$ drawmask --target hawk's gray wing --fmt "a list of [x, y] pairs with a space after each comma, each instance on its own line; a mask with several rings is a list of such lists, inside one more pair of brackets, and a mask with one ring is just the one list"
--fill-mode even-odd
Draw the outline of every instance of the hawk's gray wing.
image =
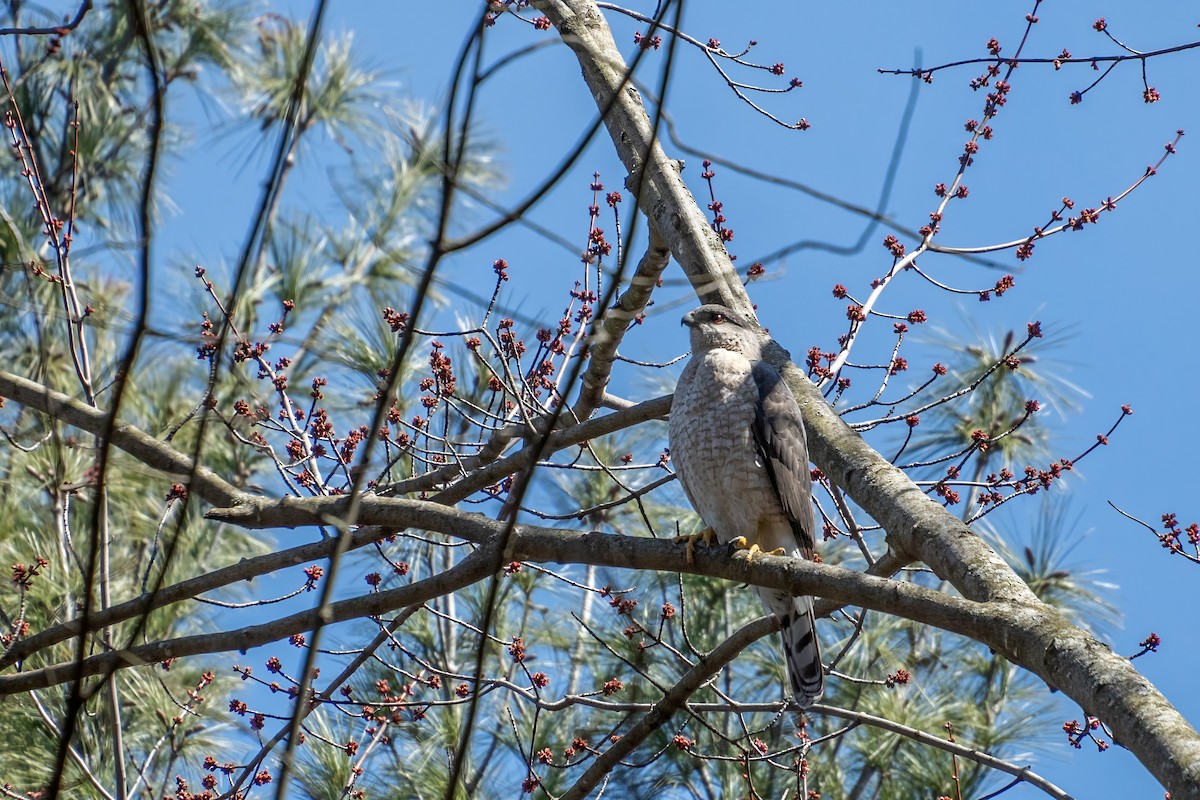
[[[798, 404], [777, 370], [766, 362], [758, 361], [752, 366], [752, 377], [758, 391], [753, 433], [758, 457], [762, 460], [771, 484], [786, 516], [800, 554], [809, 560], [814, 557], [815, 516], [811, 501], [811, 485], [805, 432]], [[800, 708], [809, 708], [822, 695], [824, 674], [816, 632], [812, 598], [808, 596], [791, 596], [787, 592], [759, 588], [767, 610], [779, 619], [787, 668], [793, 695]], [[777, 546], [773, 539], [766, 547]]]
[[805, 432], [800, 410], [794, 397], [777, 370], [767, 362], [759, 361], [752, 366], [752, 377], [758, 389], [758, 401], [753, 429], [754, 439], [773, 486], [789, 519], [799, 547], [804, 557], [812, 559], [815, 549], [815, 517], [811, 501], [811, 480]]

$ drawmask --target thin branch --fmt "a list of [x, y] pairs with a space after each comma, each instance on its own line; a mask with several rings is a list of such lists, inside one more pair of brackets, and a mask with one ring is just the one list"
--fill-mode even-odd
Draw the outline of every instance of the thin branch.
[[[300, 715], [302, 719], [309, 715], [324, 703], [329, 702], [335, 694], [357, 671], [366, 661], [373, 657], [377, 649], [388, 641], [392, 636], [422, 605], [411, 605], [386, 624], [369, 644], [354, 658], [346, 666], [322, 691], [315, 694], [308, 703], [300, 704]], [[262, 762], [286, 735], [290, 727], [290, 723], [281, 727], [242, 768], [231, 789], [222, 795], [222, 798], [231, 797], [250, 779], [256, 774]], [[466, 565], [466, 560], [449, 570], [446, 574]], [[386, 723], [379, 726], [381, 731], [386, 729]]]
[[455, 591], [485, 578], [491, 573], [490, 562], [497, 557], [494, 547], [485, 547], [472, 553], [454, 568], [406, 586], [332, 603], [325, 607], [313, 608], [267, 622], [238, 629], [158, 641], [92, 656], [81, 662], [67, 662], [11, 675], [0, 676], [0, 696], [61, 684], [75, 679], [80, 672], [85, 677], [192, 655], [249, 649], [312, 630], [319, 624], [324, 625], [367, 617], [375, 617]]
[[11, 35], [45, 35], [62, 36], [75, 30], [86, 15], [93, 7], [93, 0], [83, 0], [73, 19], [57, 26], [29, 27], [17, 27], [0, 28], [0, 36]]
[[[68, 740], [64, 745], [70, 758], [97, 792], [106, 800], [115, 800], [112, 794], [104, 787], [87, 762], [77, 749]], [[29, 695], [32, 700], [39, 715], [49, 730], [60, 740], [62, 739], [62, 732], [42, 703], [36, 692], [30, 692]]]
[[688, 698], [730, 662], [750, 644], [778, 629], [778, 622], [772, 617], [761, 617], [744, 626], [722, 642], [712, 651], [698, 660], [635, 725], [593, 761], [583, 775], [561, 796], [563, 800], [583, 800], [614, 767], [659, 728], [668, 722], [675, 713], [685, 707]]
[[[387, 487], [381, 494], [387, 495], [406, 494], [434, 488], [467, 473], [467, 477], [449, 487], [436, 497], [440, 501], [457, 501], [527, 466], [539, 450], [545, 455], [611, 433], [623, 430], [651, 419], [664, 418], [669, 411], [672, 395], [666, 395], [639, 403], [615, 413], [593, 418], [552, 434], [541, 448], [532, 443], [504, 459], [496, 460], [512, 441], [528, 431], [523, 425], [515, 424], [498, 430], [479, 453], [428, 473]], [[534, 430], [545, 430], [545, 423], [540, 418], [534, 422]]]
[[1117, 63], [1134, 60], [1144, 61], [1149, 58], [1186, 51], [1200, 47], [1200, 41], [1196, 41], [1132, 55], [1128, 54], [1124, 55], [1061, 58], [1027, 58], [981, 57], [950, 62], [927, 68], [901, 69], [877, 69], [877, 73], [889, 75], [911, 75], [915, 77], [930, 75], [938, 71], [975, 64], [1010, 64], [1015, 65], [1048, 64], [1054, 65], [1073, 64]]
[[1059, 800], [1072, 800], [1072, 796], [1046, 779], [1026, 767], [1021, 767], [983, 752], [888, 719], [856, 711], [818, 704], [810, 710], [814, 713], [821, 714], [861, 724], [869, 725], [901, 735], [912, 740], [970, 760], [992, 769], [1016, 776], [1020, 780], [1040, 789], [1048, 795]]

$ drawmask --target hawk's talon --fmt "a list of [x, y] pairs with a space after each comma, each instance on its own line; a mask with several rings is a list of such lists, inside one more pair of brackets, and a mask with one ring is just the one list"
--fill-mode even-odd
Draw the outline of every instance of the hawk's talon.
[[675, 537], [674, 541], [686, 543], [686, 560], [689, 565], [694, 564], [694, 549], [697, 542], [703, 542], [706, 548], [711, 547], [716, 540], [716, 532], [710, 527], [706, 527], [705, 529], [695, 534], [683, 534]]
[[757, 556], [769, 555], [773, 556], [786, 555], [787, 551], [783, 548], [779, 548], [769, 551], [762, 550], [758, 544], [749, 544], [744, 536], [740, 536], [731, 540], [730, 544], [734, 549], [733, 557], [751, 561]]

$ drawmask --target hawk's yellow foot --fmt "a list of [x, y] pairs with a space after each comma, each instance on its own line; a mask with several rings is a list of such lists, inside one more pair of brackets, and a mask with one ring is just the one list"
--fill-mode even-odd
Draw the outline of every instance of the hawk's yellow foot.
[[744, 536], [739, 536], [729, 542], [735, 551], [732, 557], [752, 560], [757, 555], [785, 555], [787, 551], [783, 548], [779, 548], [769, 551], [765, 551], [760, 548], [758, 544], [749, 544]]
[[686, 559], [688, 564], [694, 564], [694, 550], [696, 542], [702, 542], [707, 547], [711, 547], [716, 540], [716, 533], [711, 527], [707, 527], [698, 533], [687, 535], [687, 534], [676, 536], [675, 542], [686, 542]]

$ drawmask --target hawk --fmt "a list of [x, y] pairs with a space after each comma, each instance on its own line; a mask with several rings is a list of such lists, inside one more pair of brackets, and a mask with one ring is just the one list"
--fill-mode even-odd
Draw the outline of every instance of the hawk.
[[[704, 533], [688, 539], [688, 555], [695, 541], [730, 543], [747, 550], [747, 559], [760, 552], [813, 559], [815, 524], [805, 430], [797, 402], [776, 369], [762, 360], [762, 335], [756, 322], [726, 307], [710, 303], [687, 313], [681, 323], [690, 329], [691, 357], [678, 382], [669, 419], [670, 454], [683, 490], [706, 526]], [[811, 597], [760, 587], [756, 588], [765, 607], [779, 619], [791, 692], [799, 708], [808, 708], [820, 697], [823, 687], [823, 673]]]

